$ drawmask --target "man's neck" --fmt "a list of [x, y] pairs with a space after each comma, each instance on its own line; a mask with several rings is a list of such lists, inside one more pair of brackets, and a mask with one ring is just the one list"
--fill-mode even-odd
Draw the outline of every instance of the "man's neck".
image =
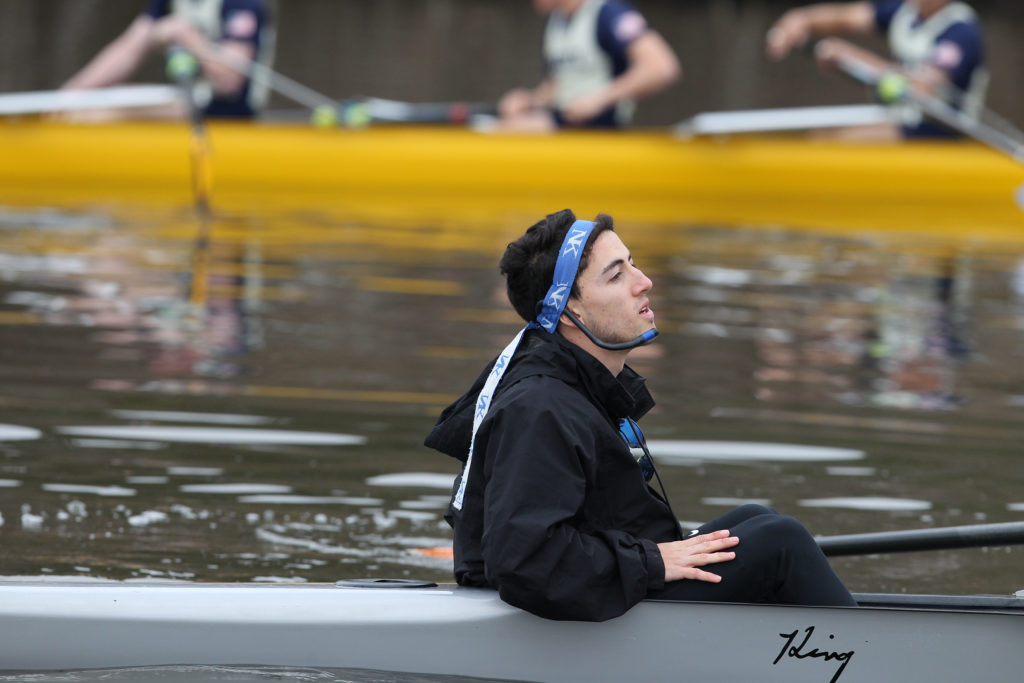
[[617, 377], [622, 371], [630, 350], [621, 350], [615, 351], [602, 348], [595, 344], [577, 328], [560, 324], [557, 331], [563, 338], [577, 346], [592, 356], [608, 369], [613, 376]]

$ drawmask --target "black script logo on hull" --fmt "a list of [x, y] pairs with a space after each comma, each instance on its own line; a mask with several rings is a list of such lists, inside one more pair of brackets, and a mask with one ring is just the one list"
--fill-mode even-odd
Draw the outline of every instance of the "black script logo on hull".
[[[828, 650], [822, 650], [817, 647], [808, 647], [815, 632], [815, 626], [809, 626], [803, 630], [804, 635], [802, 640], [799, 644], [795, 644], [801, 632], [797, 629], [787, 633], [778, 634], [786, 641], [772, 664], [777, 665], [784, 657], [798, 660], [813, 659], [820, 659], [825, 662], [836, 661], [841, 663], [829, 683], [836, 683], [851, 660], [854, 654], [854, 650], [843, 652]], [[829, 640], [834, 640], [834, 634], [829, 634]]]

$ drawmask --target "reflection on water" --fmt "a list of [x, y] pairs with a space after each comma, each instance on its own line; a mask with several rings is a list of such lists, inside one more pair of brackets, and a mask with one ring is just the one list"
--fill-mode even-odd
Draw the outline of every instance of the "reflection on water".
[[220, 444], [289, 444], [332, 445], [336, 446], [362, 444], [366, 442], [365, 438], [357, 435], [294, 431], [255, 429], [235, 429], [192, 426], [183, 427], [123, 426], [70, 426], [57, 428], [60, 433], [69, 435], [110, 437], [114, 439], [138, 439], [155, 443], [168, 442]]
[[658, 462], [670, 464], [709, 462], [750, 461], [805, 462], [847, 460], [858, 460], [864, 457], [863, 451], [853, 449], [774, 443], [712, 441], [685, 441], [651, 440], [648, 444], [649, 449]]
[[898, 511], [915, 511], [928, 510], [932, 509], [932, 503], [926, 501], [884, 497], [842, 497], [802, 500], [797, 504], [804, 507], [819, 507], [842, 508], [857, 510]]
[[[450, 581], [450, 531], [442, 519], [457, 463], [420, 446], [439, 409], [464, 389], [519, 326], [503, 301], [495, 254], [457, 248], [417, 250], [390, 236], [391, 227], [319, 215], [220, 216], [213, 222], [205, 306], [189, 302], [195, 224], [187, 210], [136, 214], [91, 208], [0, 210], [0, 543], [0, 575], [301, 582], [380, 575]], [[758, 501], [796, 515], [822, 535], [1017, 520], [1024, 509], [1021, 468], [1024, 302], [1020, 282], [1024, 255], [967, 246], [815, 235], [785, 231], [623, 223], [618, 229], [652, 279], [661, 335], [657, 344], [638, 350], [631, 363], [649, 378], [659, 405], [643, 422], [677, 512], [694, 525], [737, 503]], [[835, 565], [854, 590], [1008, 593], [1022, 587], [1017, 552], [948, 551], [941, 553], [844, 558]], [[443, 225], [404, 226], [403, 234], [442, 235]]]

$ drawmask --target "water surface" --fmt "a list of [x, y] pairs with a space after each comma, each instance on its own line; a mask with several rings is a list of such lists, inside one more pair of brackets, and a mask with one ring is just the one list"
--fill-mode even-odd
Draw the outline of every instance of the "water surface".
[[[137, 580], [309, 582], [376, 576], [450, 580], [450, 531], [442, 518], [458, 463], [420, 445], [440, 409], [461, 392], [520, 326], [505, 302], [495, 265], [501, 245], [517, 235], [505, 224], [471, 226], [487, 238], [462, 243], [437, 224], [388, 225], [325, 214], [253, 213], [215, 217], [209, 251], [196, 256], [196, 223], [189, 208], [126, 211], [112, 205], [0, 208], [0, 575]], [[821, 535], [1019, 520], [1024, 509], [1020, 444], [1024, 436], [1024, 253], [874, 234], [840, 236], [762, 228], [622, 223], [618, 231], [655, 284], [651, 299], [662, 333], [656, 344], [634, 352], [630, 363], [648, 378], [659, 407], [642, 422], [678, 515], [694, 525], [742, 502], [757, 501], [796, 516]], [[1000, 548], [835, 559], [841, 577], [856, 591], [1009, 593], [1022, 587], [1019, 550]], [[207, 273], [199, 298], [192, 283], [194, 271]]]

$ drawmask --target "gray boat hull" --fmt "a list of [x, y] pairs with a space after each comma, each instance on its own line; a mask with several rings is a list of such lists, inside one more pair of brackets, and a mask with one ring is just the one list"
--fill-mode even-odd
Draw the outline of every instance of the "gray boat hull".
[[558, 622], [541, 619], [502, 603], [493, 591], [448, 586], [394, 589], [339, 587], [328, 585], [196, 584], [31, 584], [0, 581], [0, 671], [55, 670], [169, 665], [256, 665], [364, 669], [539, 681], [780, 681], [790, 682], [969, 681], [1017, 681], [1024, 670], [1024, 610], [1019, 599], [916, 600], [899, 596], [877, 596], [867, 608], [827, 608], [644, 601], [621, 617], [604, 623]]

